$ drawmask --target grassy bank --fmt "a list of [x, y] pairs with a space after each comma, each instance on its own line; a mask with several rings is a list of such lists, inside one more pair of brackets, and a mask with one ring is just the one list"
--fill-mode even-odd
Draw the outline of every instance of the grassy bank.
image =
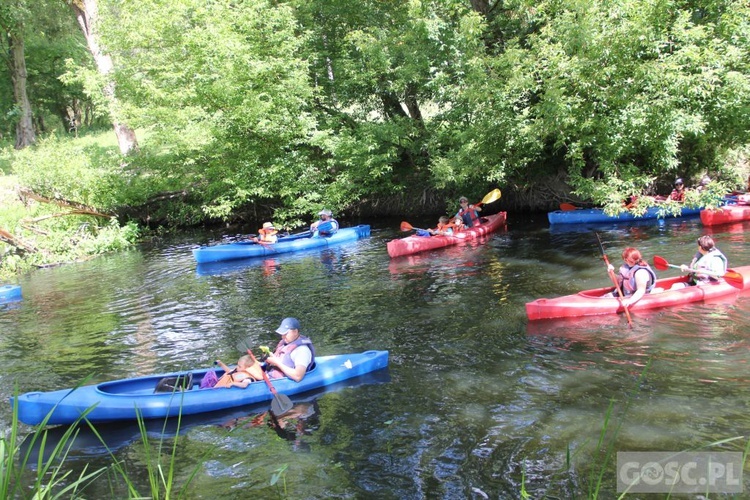
[[109, 168], [104, 164], [90, 161], [99, 153], [108, 151], [109, 146], [91, 146], [99, 139], [95, 138], [92, 143], [51, 140], [36, 147], [18, 152], [6, 145], [0, 152], [0, 281], [12, 280], [14, 276], [34, 268], [56, 265], [88, 259], [94, 256], [128, 247], [138, 241], [140, 230], [135, 222], [122, 223], [109, 212], [106, 201], [114, 198], [104, 192], [111, 186], [102, 180], [108, 177]]

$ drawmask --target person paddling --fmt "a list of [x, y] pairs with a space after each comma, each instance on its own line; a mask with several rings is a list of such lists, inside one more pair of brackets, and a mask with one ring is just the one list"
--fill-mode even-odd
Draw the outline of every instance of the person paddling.
[[428, 232], [432, 235], [440, 235], [447, 236], [453, 234], [453, 225], [450, 220], [447, 216], [440, 216], [436, 229], [428, 229]]
[[276, 332], [283, 337], [272, 354], [266, 360], [269, 376], [273, 378], [287, 377], [297, 382], [303, 379], [307, 371], [314, 366], [315, 353], [312, 341], [307, 337], [300, 334], [300, 324], [298, 320], [290, 317], [283, 320]]
[[339, 224], [332, 216], [332, 211], [328, 209], [324, 209], [319, 212], [320, 219], [312, 223], [309, 230], [315, 234], [313, 235], [326, 236], [330, 236], [337, 232], [339, 228]]
[[[626, 309], [639, 301], [646, 293], [650, 293], [653, 289], [657, 278], [655, 273], [648, 264], [642, 257], [640, 251], [632, 247], [628, 247], [623, 250], [622, 256], [624, 263], [620, 268], [617, 280], [624, 297], [623, 305]], [[604, 296], [606, 297], [618, 297], [617, 289], [612, 292]], [[613, 271], [614, 267], [609, 263], [608, 270]]]
[[[690, 272], [690, 278], [687, 283], [682, 284], [683, 286], [703, 285], [720, 281], [722, 276], [726, 273], [728, 266], [728, 258], [715, 246], [715, 242], [711, 236], [704, 235], [697, 239], [698, 250], [695, 254], [689, 266], [681, 265], [680, 268], [683, 272]], [[702, 274], [701, 270], [710, 272], [711, 274]], [[674, 285], [680, 285], [679, 282]]]
[[456, 215], [461, 217], [464, 223], [465, 227], [469, 228], [471, 227], [480, 225], [481, 221], [479, 218], [479, 212], [481, 212], [482, 208], [469, 203], [468, 199], [463, 196], [459, 199], [460, 209]]

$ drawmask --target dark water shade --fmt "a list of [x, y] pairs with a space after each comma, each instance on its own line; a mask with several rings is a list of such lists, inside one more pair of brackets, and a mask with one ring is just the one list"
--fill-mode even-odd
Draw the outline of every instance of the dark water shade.
[[[279, 340], [274, 331], [283, 316], [296, 315], [321, 354], [388, 348], [391, 361], [385, 380], [364, 381], [298, 401], [297, 416], [275, 427], [261, 406], [186, 421], [180, 434], [175, 484], [182, 485], [197, 467], [188, 498], [232, 498], [248, 494], [278, 495], [269, 483], [276, 470], [284, 464], [288, 498], [519, 498], [523, 483], [533, 497], [586, 497], [604, 466], [601, 499], [615, 493], [615, 459], [605, 465], [607, 445], [615, 451], [656, 451], [692, 449], [744, 434], [748, 427], [750, 295], [732, 296], [722, 302], [633, 314], [634, 328], [629, 329], [625, 317], [609, 316], [570, 321], [526, 322], [524, 303], [605, 285], [609, 282], [593, 232], [598, 231], [614, 264], [625, 246], [637, 246], [645, 256], [661, 255], [673, 263], [689, 263], [701, 234], [712, 234], [733, 265], [750, 264], [744, 232], [750, 224], [703, 228], [697, 218], [633, 225], [549, 227], [545, 215], [510, 216], [507, 230], [469, 245], [391, 260], [386, 253], [385, 242], [400, 235], [397, 221], [373, 224], [372, 237], [334, 249], [205, 267], [196, 267], [189, 249], [206, 235], [193, 235], [80, 264], [38, 271], [23, 279], [24, 301], [0, 309], [0, 374], [5, 402], [16, 384], [21, 392], [69, 387], [92, 375], [92, 382], [210, 365], [217, 358], [234, 363], [240, 341], [273, 346]], [[134, 426], [118, 424], [105, 432], [106, 441], [142, 495], [150, 495], [143, 462], [147, 459]], [[105, 466], [111, 462], [91, 435], [83, 434], [65, 464], [77, 473], [85, 466]], [[108, 481], [92, 484], [89, 497], [111, 497]], [[164, 422], [149, 422], [151, 446], [155, 452]], [[596, 447], [611, 403], [610, 427], [602, 447]], [[723, 451], [741, 451], [746, 439], [719, 446]], [[9, 427], [10, 409], [6, 402], [0, 409], [3, 427]], [[171, 420], [164, 431], [170, 446], [177, 429]], [[412, 224], [430, 226], [430, 221], [413, 220]]]

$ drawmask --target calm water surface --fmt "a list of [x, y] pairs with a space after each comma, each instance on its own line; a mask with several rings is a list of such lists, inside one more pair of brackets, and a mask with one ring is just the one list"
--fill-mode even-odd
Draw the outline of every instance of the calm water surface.
[[[750, 295], [733, 296], [722, 302], [633, 314], [634, 328], [629, 329], [625, 317], [610, 316], [571, 321], [527, 323], [524, 303], [606, 285], [608, 280], [592, 228], [549, 228], [545, 216], [509, 216], [509, 228], [475, 244], [392, 260], [385, 251], [386, 242], [399, 236], [398, 221], [374, 224], [370, 239], [313, 253], [197, 267], [189, 249], [210, 239], [205, 234], [195, 234], [79, 264], [37, 271], [21, 279], [24, 300], [0, 309], [0, 378], [4, 402], [17, 385], [19, 392], [70, 387], [91, 375], [91, 382], [207, 366], [217, 358], [233, 363], [240, 354], [236, 345], [245, 338], [255, 345], [273, 345], [279, 340], [274, 331], [283, 316], [297, 316], [321, 355], [376, 349], [391, 351], [388, 371], [297, 399], [293, 416], [275, 429], [259, 406], [186, 420], [179, 431], [176, 485], [183, 484], [197, 467], [187, 498], [233, 498], [253, 494], [278, 495], [270, 477], [283, 465], [288, 498], [520, 498], [523, 483], [533, 497], [585, 497], [594, 486], [596, 475], [604, 468], [601, 498], [615, 495], [615, 466], [604, 459], [608, 447], [616, 451], [657, 451], [693, 449], [745, 434], [748, 427]], [[614, 264], [625, 246], [637, 246], [647, 258], [661, 255], [674, 264], [689, 262], [701, 234], [712, 233], [734, 266], [750, 264], [750, 251], [743, 235], [750, 225], [723, 226], [710, 230], [694, 219], [596, 227]], [[142, 495], [150, 495], [137, 426], [118, 424], [101, 429], [107, 443]], [[112, 462], [92, 433], [82, 432], [64, 466], [75, 471]], [[177, 429], [173, 421], [148, 423], [154, 451], [163, 432], [171, 446]], [[90, 486], [89, 498], [113, 496], [110, 482], [102, 480]], [[11, 415], [8, 403], [0, 406], [1, 425], [8, 429]], [[723, 451], [742, 451], [747, 439], [721, 445]], [[610, 423], [601, 446], [596, 445], [606, 421]]]

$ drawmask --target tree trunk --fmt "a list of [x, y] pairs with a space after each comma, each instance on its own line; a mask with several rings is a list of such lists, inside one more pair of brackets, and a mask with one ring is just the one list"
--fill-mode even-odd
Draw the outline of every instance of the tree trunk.
[[87, 41], [88, 48], [94, 59], [100, 74], [104, 76], [107, 82], [103, 90], [106, 99], [109, 104], [110, 115], [121, 153], [125, 155], [138, 148], [135, 132], [126, 124], [119, 122], [117, 115], [117, 99], [115, 95], [115, 89], [114, 82], [109, 75], [113, 68], [112, 58], [107, 54], [103, 53], [100, 47], [95, 27], [98, 16], [98, 6], [96, 0], [72, 0], [70, 4], [76, 15], [79, 24]]
[[22, 35], [13, 31], [9, 36], [9, 41], [12, 64], [12, 81], [13, 85], [15, 102], [20, 112], [20, 116], [16, 126], [16, 136], [15, 149], [22, 149], [34, 143], [36, 139], [33, 122], [31, 107], [26, 88], [27, 76], [24, 49], [24, 41]]

